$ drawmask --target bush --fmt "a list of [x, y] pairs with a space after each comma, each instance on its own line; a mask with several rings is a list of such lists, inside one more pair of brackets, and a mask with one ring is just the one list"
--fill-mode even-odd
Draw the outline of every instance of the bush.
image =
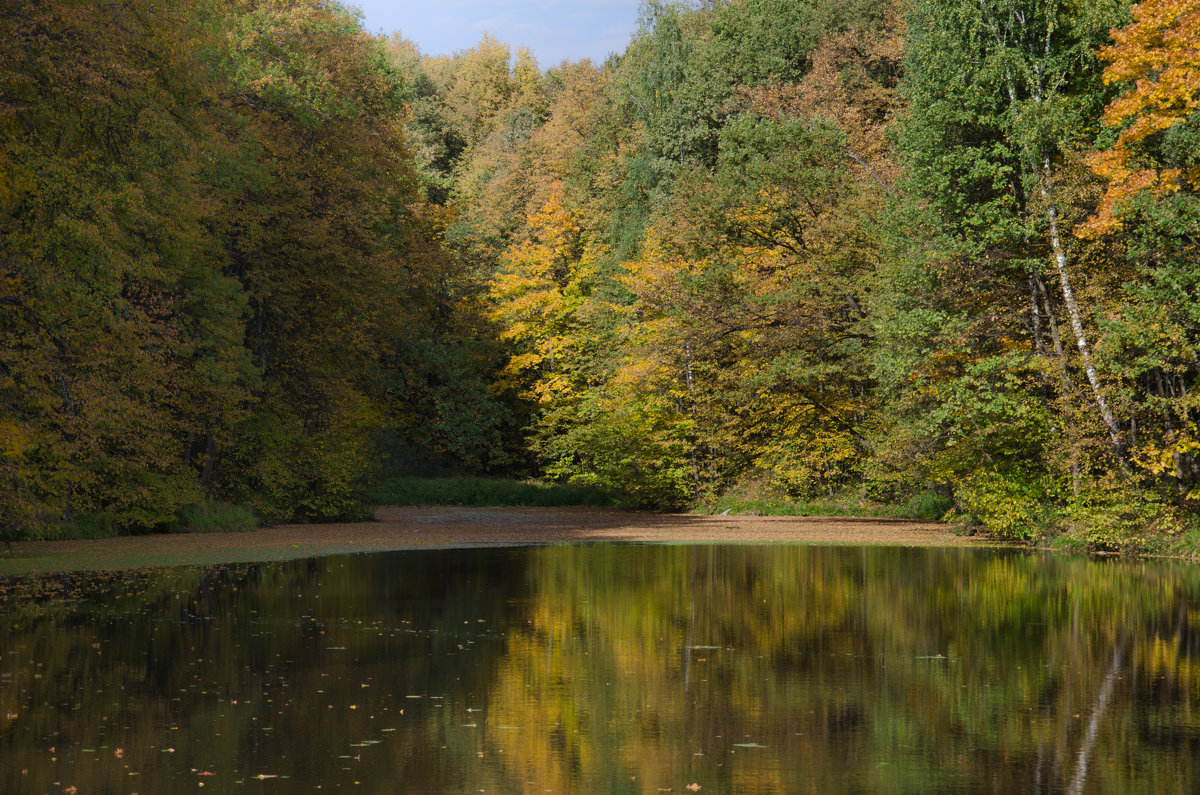
[[902, 508], [867, 499], [859, 489], [844, 489], [831, 496], [804, 498], [789, 493], [784, 484], [761, 474], [744, 477], [713, 502], [696, 511], [707, 514], [719, 514], [781, 516], [841, 516], [898, 518], [905, 515]]
[[397, 477], [385, 481], [369, 491], [370, 500], [378, 504], [407, 505], [457, 505], [487, 507], [508, 506], [548, 507], [579, 506], [611, 507], [621, 503], [615, 496], [598, 487], [570, 484], [552, 484], [533, 480], [519, 481], [495, 478], [454, 477], [439, 478]]
[[176, 533], [243, 532], [252, 530], [258, 527], [259, 522], [253, 511], [248, 507], [215, 501], [206, 501], [182, 510], [170, 529]]
[[1162, 539], [1174, 539], [1182, 534], [1184, 523], [1177, 508], [1155, 500], [1155, 495], [1133, 488], [1122, 488], [1118, 486], [1107, 490], [1098, 488], [1083, 492], [1069, 502], [1058, 524], [1063, 536], [1061, 543], [1065, 546], [1081, 546], [1090, 551], [1143, 552]]
[[977, 472], [967, 477], [958, 488], [957, 497], [968, 515], [984, 525], [989, 532], [1001, 538], [1031, 540], [1040, 537], [1046, 520], [1044, 507], [1047, 502], [1044, 484], [1038, 479], [1024, 479], [1013, 473], [1004, 473], [992, 470]]
[[80, 516], [73, 525], [64, 525], [59, 532], [61, 538], [80, 539], [99, 539], [115, 537], [121, 533], [114, 513], [110, 511], [104, 512]]
[[942, 519], [951, 509], [954, 503], [951, 498], [929, 491], [917, 493], [906, 505], [906, 514], [909, 518], [933, 521]]

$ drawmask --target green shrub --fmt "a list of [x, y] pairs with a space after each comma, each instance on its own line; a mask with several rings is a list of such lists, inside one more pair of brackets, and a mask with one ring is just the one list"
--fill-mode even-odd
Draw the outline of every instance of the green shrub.
[[951, 509], [954, 503], [951, 498], [929, 491], [925, 491], [917, 494], [910, 499], [905, 508], [906, 515], [910, 518], [934, 521], [942, 519]]
[[46, 520], [33, 524], [14, 524], [0, 529], [0, 543], [7, 541], [49, 541], [111, 538], [122, 534], [122, 529], [118, 524], [116, 511], [107, 510], [94, 513], [76, 515], [71, 521]]
[[121, 533], [115, 514], [109, 511], [92, 514], [82, 515], [72, 525], [62, 525], [60, 530], [61, 538], [80, 539], [99, 539], [115, 537]]
[[696, 510], [706, 514], [762, 515], [767, 516], [844, 516], [897, 518], [905, 515], [903, 508], [866, 499], [858, 489], [845, 489], [827, 497], [800, 498], [788, 493], [783, 485], [768, 478], [751, 477], [742, 479], [712, 503]]
[[1174, 554], [1191, 559], [1200, 559], [1200, 527], [1197, 527], [1197, 517], [1193, 516], [1189, 520], [1188, 525], [1164, 551], [1169, 554]]
[[1167, 539], [1183, 538], [1184, 523], [1177, 508], [1157, 500], [1155, 495], [1138, 489], [1115, 486], [1107, 489], [1098, 487], [1083, 492], [1069, 501], [1058, 523], [1058, 528], [1063, 534], [1060, 544], [1064, 546], [1081, 546], [1091, 551], [1143, 552]]
[[984, 525], [990, 533], [1002, 538], [1032, 540], [1041, 537], [1045, 519], [1043, 506], [1046, 502], [1045, 487], [1038, 479], [1023, 479], [1012, 473], [987, 470], [971, 474], [959, 486], [957, 497], [968, 515]]
[[258, 527], [258, 520], [251, 508], [215, 501], [207, 501], [182, 509], [171, 528], [172, 532], [188, 533], [239, 532], [249, 531]]
[[580, 506], [609, 507], [620, 504], [618, 498], [605, 490], [592, 486], [572, 484], [554, 484], [531, 480], [521, 481], [493, 478], [461, 477], [431, 478], [397, 477], [389, 479], [369, 490], [368, 495], [371, 501], [377, 504], [408, 505], [458, 505], [487, 507], [510, 506], [545, 507]]

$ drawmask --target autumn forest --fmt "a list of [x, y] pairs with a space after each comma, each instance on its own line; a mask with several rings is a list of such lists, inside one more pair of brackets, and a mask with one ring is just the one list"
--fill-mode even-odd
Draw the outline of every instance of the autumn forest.
[[625, 505], [656, 509], [706, 508], [730, 493], [836, 498], [907, 507], [1016, 540], [1063, 534], [1090, 549], [1132, 550], [1200, 523], [1200, 0], [707, 0], [698, 4], [646, 0], [629, 47], [605, 61], [548, 65], [491, 37], [449, 57], [424, 54], [418, 41], [366, 34], [355, 10], [329, 0], [9, 0], [0, 12], [0, 532], [6, 538], [162, 530], [199, 505], [241, 506], [270, 521], [347, 519], [366, 514], [368, 486], [392, 475], [478, 474], [592, 485]]

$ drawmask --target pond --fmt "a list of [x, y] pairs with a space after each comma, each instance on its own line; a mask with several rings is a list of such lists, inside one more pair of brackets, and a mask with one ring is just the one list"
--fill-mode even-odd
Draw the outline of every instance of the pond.
[[749, 793], [1193, 792], [1200, 780], [1200, 573], [1173, 562], [1071, 559], [1011, 550], [791, 546], [570, 544], [500, 549], [410, 551], [281, 562], [0, 580], [0, 793], [306, 792], [340, 790], [364, 793], [651, 792]]

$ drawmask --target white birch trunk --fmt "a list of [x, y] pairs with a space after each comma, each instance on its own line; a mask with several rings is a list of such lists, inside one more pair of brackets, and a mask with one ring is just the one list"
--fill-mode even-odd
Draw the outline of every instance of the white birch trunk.
[[[1042, 199], [1045, 203], [1051, 243], [1064, 301], [1089, 384], [1101, 417], [1108, 430], [1114, 450], [1123, 461], [1124, 447], [1115, 418], [1102, 393], [1097, 373], [1091, 359], [1090, 349], [1068, 274], [1068, 263], [1058, 230], [1058, 211], [1054, 200], [1050, 156], [1041, 153], [1041, 163], [1037, 163], [1038, 155], [1025, 148], [1025, 159], [1031, 176], [1037, 175], [1040, 167], [1040, 178], [1036, 179]], [[1043, 68], [1051, 53], [1051, 32], [1047, 31], [1041, 63], [1034, 62], [1033, 69], [1036, 78], [1031, 87], [1032, 99], [1040, 105], [1044, 100], [1046, 75]], [[1018, 103], [1012, 69], [1005, 69], [1006, 87], [1010, 102], [1015, 109]], [[997, 46], [1004, 50], [1008, 45], [1008, 36], [1002, 33], [999, 23], [993, 23], [991, 27]], [[1024, 15], [1014, 11], [1013, 20], [1022, 27], [1027, 23]]]
[[1119, 427], [1103, 395], [1096, 370], [1092, 361], [1089, 346], [1076, 300], [1069, 280], [1067, 258], [1059, 236], [1057, 207], [1051, 192], [1050, 162], [1048, 157], [1044, 160], [1042, 177], [1039, 181], [1040, 193], [1046, 204], [1046, 211], [1050, 234], [1050, 239], [1064, 302], [1084, 367], [1085, 372], [1101, 417], [1109, 432], [1113, 446], [1117, 453], [1123, 456], [1124, 450]]
[[690, 461], [692, 470], [695, 493], [695, 497], [699, 499], [701, 492], [701, 478], [696, 449], [698, 445], [698, 439], [695, 429], [695, 387], [692, 363], [693, 359], [693, 351], [691, 342], [686, 342], [685, 347], [685, 370], [686, 386], [688, 394], [688, 413], [693, 422], [693, 430], [690, 435], [691, 441]]

